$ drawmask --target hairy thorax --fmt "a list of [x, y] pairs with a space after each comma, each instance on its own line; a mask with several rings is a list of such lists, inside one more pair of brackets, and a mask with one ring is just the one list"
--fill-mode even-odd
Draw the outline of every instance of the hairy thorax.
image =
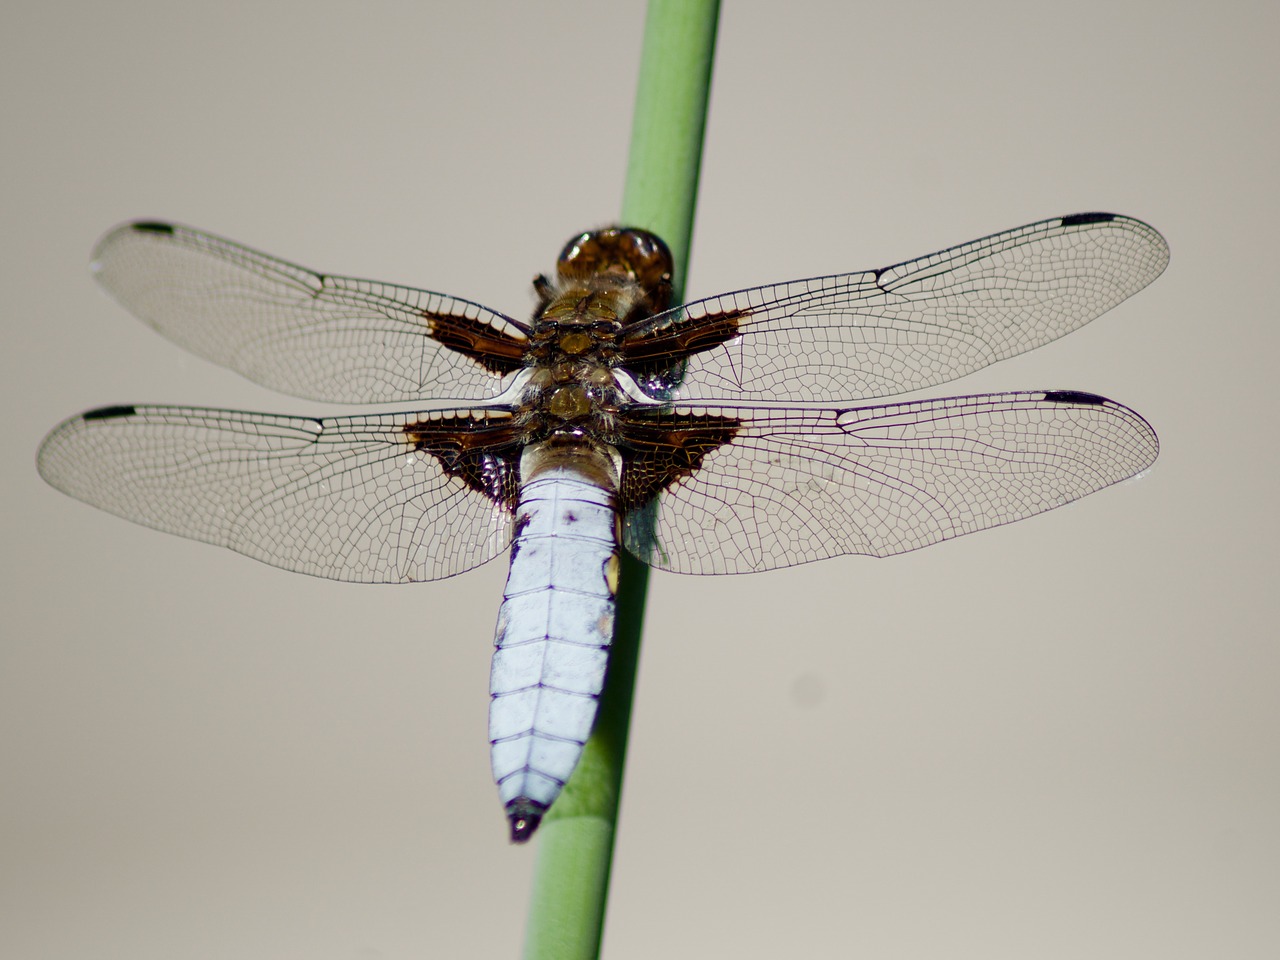
[[523, 365], [531, 371], [516, 411], [516, 421], [527, 443], [553, 438], [611, 445], [616, 440], [618, 409], [627, 397], [615, 370], [622, 361], [623, 329], [665, 309], [671, 298], [671, 257], [658, 237], [641, 230], [613, 227], [581, 234], [567, 244], [558, 261], [556, 282], [540, 276], [533, 283], [540, 301], [533, 320]]

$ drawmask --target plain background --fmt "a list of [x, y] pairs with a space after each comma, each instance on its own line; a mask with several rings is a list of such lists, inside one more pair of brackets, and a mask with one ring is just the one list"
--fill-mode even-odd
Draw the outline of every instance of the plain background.
[[[1170, 239], [1172, 266], [1153, 286], [1082, 332], [929, 394], [1069, 387], [1111, 395], [1144, 413], [1160, 432], [1164, 452], [1150, 475], [1039, 518], [887, 561], [847, 558], [754, 577], [653, 579], [605, 951], [608, 957], [1272, 958], [1280, 954], [1280, 662], [1276, 599], [1277, 117], [1280, 17], [1270, 3], [728, 3], [723, 11], [689, 295], [891, 263], [1043, 217], [1099, 208], [1146, 218]], [[92, 243], [114, 222], [138, 216], [179, 219], [317, 268], [444, 290], [523, 317], [532, 304], [529, 282], [573, 232], [614, 219], [619, 207], [643, 16], [642, 4], [10, 3], [2, 30], [3, 522], [3, 637], [0, 652], [0, 955], [12, 958], [314, 960], [517, 955], [534, 849], [509, 847], [486, 751], [487, 669], [504, 564], [429, 586], [361, 587], [317, 581], [118, 521], [44, 487], [33, 468], [37, 442], [62, 417], [104, 403], [158, 401], [304, 413], [334, 411], [272, 394], [186, 354], [132, 319], [96, 289], [85, 268]]]

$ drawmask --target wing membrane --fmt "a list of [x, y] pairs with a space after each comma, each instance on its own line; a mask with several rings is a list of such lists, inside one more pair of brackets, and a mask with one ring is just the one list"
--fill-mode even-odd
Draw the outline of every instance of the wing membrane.
[[44, 480], [70, 495], [129, 520], [189, 538], [221, 545], [284, 569], [350, 582], [400, 582], [438, 579], [467, 571], [506, 549], [511, 537], [511, 510], [471, 486], [459, 470], [446, 470], [442, 458], [415, 448], [414, 437], [456, 429], [473, 433], [486, 427], [485, 414], [459, 411], [321, 419], [161, 406], [109, 407], [65, 421], [44, 440], [37, 461]]
[[[1062, 391], [981, 395], [851, 409], [678, 409], [669, 414], [687, 429], [690, 416], [707, 418], [708, 447], [696, 472], [683, 476], [660, 497], [651, 535], [642, 508], [628, 515], [625, 538], [628, 549], [655, 567], [682, 573], [707, 574], [757, 572], [845, 554], [889, 556], [1047, 511], [1138, 473], [1153, 462], [1158, 452], [1157, 436], [1142, 417], [1120, 404], [1089, 394]], [[733, 442], [716, 445], [733, 422]], [[697, 447], [696, 437], [685, 441], [686, 448]]]
[[167, 337], [200, 356], [230, 368], [269, 388], [306, 398], [343, 403], [395, 402], [428, 399], [483, 400], [500, 393], [503, 375], [519, 368], [525, 338], [522, 324], [477, 304], [432, 292], [345, 277], [323, 275], [208, 234], [174, 224], [140, 222], [123, 225], [108, 233], [94, 250], [93, 267], [98, 279], [119, 303]]
[[683, 368], [641, 378], [646, 390], [660, 399], [707, 402], [805, 402], [840, 403], [894, 395], [942, 383], [1051, 341], [1089, 322], [1155, 280], [1168, 263], [1168, 247], [1158, 232], [1138, 220], [1111, 214], [1081, 214], [1035, 223], [880, 270], [823, 277], [749, 289], [687, 304], [637, 325], [627, 333], [627, 349], [639, 358], [652, 356], [661, 345], [698, 347]]

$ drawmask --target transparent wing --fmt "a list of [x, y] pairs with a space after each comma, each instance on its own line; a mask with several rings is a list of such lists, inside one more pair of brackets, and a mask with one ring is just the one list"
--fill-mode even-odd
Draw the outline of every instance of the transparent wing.
[[[1053, 340], [1089, 322], [1156, 279], [1168, 263], [1168, 247], [1158, 232], [1140, 221], [1112, 214], [1078, 214], [1028, 225], [881, 270], [822, 277], [745, 290], [687, 304], [637, 325], [627, 332], [625, 352], [634, 358], [640, 382], [654, 397], [673, 400], [842, 403], [903, 393], [945, 382]], [[662, 353], [696, 350], [683, 367], [662, 369]]]
[[322, 275], [200, 231], [173, 224], [141, 222], [122, 225], [106, 235], [94, 251], [92, 267], [99, 281], [124, 307], [180, 346], [277, 391], [318, 400], [346, 403], [396, 402], [429, 399], [482, 400], [500, 393], [502, 377], [519, 367], [525, 339], [523, 325], [480, 305], [436, 293], [351, 278]]
[[[37, 458], [45, 481], [74, 497], [129, 520], [178, 535], [224, 546], [278, 567], [322, 577], [355, 582], [399, 582], [439, 579], [471, 569], [506, 549], [511, 537], [511, 510], [467, 481], [478, 471], [423, 449], [422, 436], [489, 429], [482, 416], [460, 411], [323, 419], [161, 406], [109, 407], [64, 421], [44, 440]], [[490, 487], [500, 500], [508, 479], [491, 470]], [[505, 429], [497, 417], [492, 430]]]
[[[684, 475], [659, 498], [652, 533], [647, 530], [643, 508], [627, 517], [625, 539], [628, 549], [655, 567], [684, 573], [709, 574], [757, 572], [845, 554], [889, 556], [1047, 511], [1138, 473], [1153, 462], [1159, 450], [1155, 432], [1140, 415], [1119, 404], [1087, 393], [1059, 391], [981, 395], [853, 409], [700, 409], [671, 412], [683, 432], [697, 432], [701, 416], [709, 440], [699, 468]], [[623, 493], [646, 485], [646, 477], [623, 474]], [[685, 439], [684, 450], [697, 450], [697, 439]], [[650, 458], [659, 469], [671, 469]]]

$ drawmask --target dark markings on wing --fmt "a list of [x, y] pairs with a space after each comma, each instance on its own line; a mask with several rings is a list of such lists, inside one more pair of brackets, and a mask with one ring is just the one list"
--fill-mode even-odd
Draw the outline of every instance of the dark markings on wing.
[[441, 418], [410, 422], [403, 427], [407, 442], [413, 450], [428, 453], [437, 459], [446, 475], [457, 478], [498, 505], [514, 510], [518, 499], [519, 479], [518, 466], [523, 445], [521, 432], [511, 420], [480, 418], [470, 415], [450, 415]]
[[468, 315], [424, 312], [422, 316], [426, 321], [429, 334], [437, 341], [447, 348], [469, 357], [491, 373], [503, 377], [524, 366], [523, 357], [528, 344], [525, 340], [502, 334], [485, 321]]
[[86, 421], [95, 420], [102, 420], [132, 416], [135, 412], [135, 406], [129, 405], [114, 405], [88, 411], [81, 416]]
[[[630, 510], [624, 526], [624, 543], [634, 555], [660, 568], [693, 575], [756, 572], [847, 554], [890, 556], [1050, 510], [1132, 476], [1149, 466], [1159, 453], [1155, 432], [1139, 414], [1113, 401], [1072, 390], [982, 395], [857, 408], [710, 408], [705, 413], [737, 422], [732, 441], [703, 449], [699, 470], [664, 489], [656, 511]], [[651, 430], [677, 433], [702, 419], [685, 407], [656, 417]]]
[[682, 415], [668, 414], [652, 415], [632, 410], [619, 415], [618, 426], [621, 438], [616, 445], [623, 456], [624, 468], [620, 483], [619, 502], [624, 511], [645, 506], [663, 490], [668, 489], [696, 472], [710, 452], [732, 441], [740, 426], [740, 421], [732, 417], [691, 414]]
[[661, 382], [665, 379], [673, 383], [679, 382], [686, 358], [721, 345], [738, 334], [740, 320], [750, 314], [741, 308], [694, 315], [679, 311], [665, 313], [666, 320], [660, 325], [639, 324], [624, 332], [622, 347], [622, 367], [646, 383]]
[[1044, 395], [1046, 402], [1055, 403], [1093, 405], [1101, 405], [1109, 402], [1104, 398], [1098, 395], [1086, 392], [1070, 390], [1062, 390], [1058, 391], [1046, 391]]
[[1065, 227], [1080, 226], [1110, 222], [1116, 219], [1116, 214], [1096, 212], [1094, 213], [1082, 213], [1065, 216], [1061, 218], [1061, 224]]
[[[74, 417], [58, 426], [42, 443], [37, 463], [43, 479], [67, 494], [132, 521], [178, 535], [223, 546], [281, 568], [344, 581], [389, 583], [439, 579], [469, 570], [502, 552], [510, 545], [511, 508], [490, 495], [510, 481], [498, 472], [487, 480], [490, 490], [477, 491], [482, 470], [481, 437], [505, 434], [511, 414], [495, 411], [491, 430], [484, 411], [453, 410], [322, 419], [164, 406], [115, 406]], [[445, 436], [474, 438], [451, 470], [444, 467]], [[423, 446], [410, 444], [410, 427]]]
[[[1168, 247], [1158, 232], [1138, 220], [1111, 214], [1085, 213], [1031, 224], [878, 270], [818, 277], [739, 291], [681, 305], [623, 331], [642, 363], [635, 379], [653, 397], [664, 401], [841, 404], [897, 394], [940, 384], [1057, 339], [1101, 315], [1154, 280], [1168, 263]], [[697, 331], [698, 339], [681, 340], [685, 330]], [[662, 350], [676, 352], [662, 365]]]
[[353, 278], [321, 274], [218, 237], [176, 224], [145, 222], [122, 225], [106, 235], [94, 251], [93, 268], [99, 281], [126, 309], [184, 348], [271, 388], [306, 398], [345, 403], [401, 402], [426, 399], [487, 400], [504, 390], [503, 377], [520, 367], [527, 334], [526, 325], [475, 303], [438, 293]]

